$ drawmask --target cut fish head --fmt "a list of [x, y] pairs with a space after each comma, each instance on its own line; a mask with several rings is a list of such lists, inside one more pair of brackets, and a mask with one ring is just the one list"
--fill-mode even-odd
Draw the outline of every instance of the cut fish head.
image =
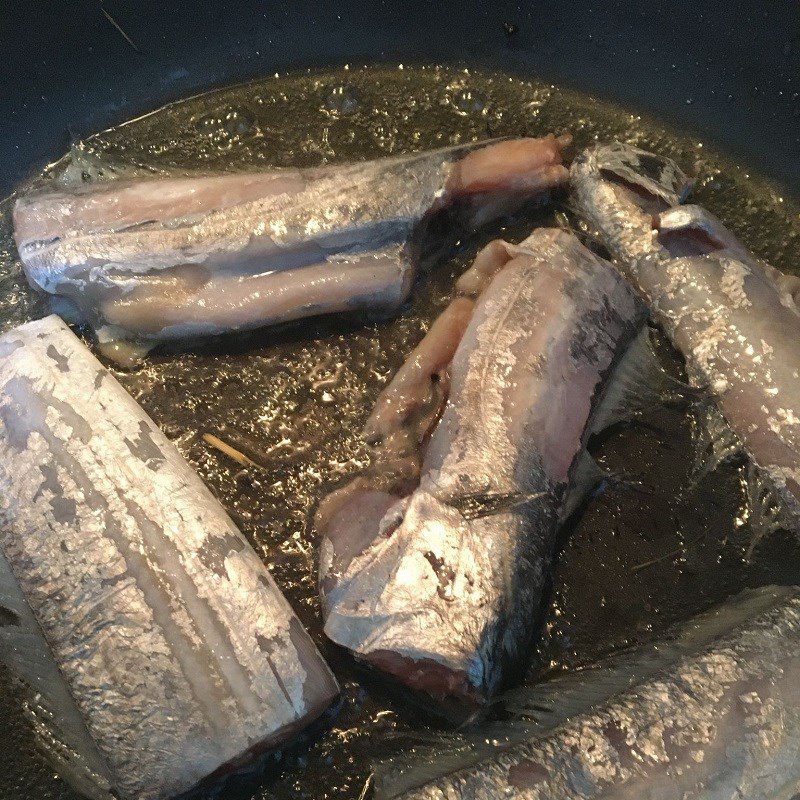
[[685, 201], [693, 183], [671, 159], [623, 143], [613, 142], [587, 151], [576, 160], [576, 164], [581, 161], [594, 172], [602, 174], [605, 178], [624, 183], [638, 192], [660, 199], [669, 206], [677, 205]]
[[569, 174], [579, 214], [624, 268], [635, 274], [634, 260], [661, 248], [653, 230], [653, 218], [683, 201], [691, 188], [691, 181], [672, 160], [625, 144], [610, 143], [585, 150], [573, 163]]
[[[350, 502], [358, 504], [359, 520], [355, 522], [351, 507], [346, 536], [342, 536], [333, 518], [322, 545], [321, 574], [326, 616], [325, 633], [330, 639], [408, 687], [440, 700], [453, 696], [477, 703], [497, 690], [503, 670], [502, 639], [492, 627], [506, 614], [498, 614], [496, 605], [506, 603], [506, 595], [500, 590], [523, 522], [518, 508], [496, 509], [477, 517], [429, 484], [401, 502], [382, 493], [361, 491]], [[482, 546], [488, 541], [496, 542], [493, 551]], [[508, 552], [499, 552], [508, 541]]]

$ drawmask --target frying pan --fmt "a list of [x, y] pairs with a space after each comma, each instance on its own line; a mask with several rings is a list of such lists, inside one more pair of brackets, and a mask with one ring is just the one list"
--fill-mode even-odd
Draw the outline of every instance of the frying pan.
[[[404, 3], [241, 0], [171, 4], [155, 0], [57, 3], [34, 0], [0, 11], [0, 42], [4, 65], [0, 89], [0, 197], [67, 149], [70, 141], [198, 91], [280, 71], [309, 66], [372, 62], [449, 62], [488, 67], [578, 88], [647, 112], [716, 145], [741, 162], [759, 169], [794, 193], [800, 193], [800, 11], [795, 0], [719, 4], [710, 0], [661, 4], [636, 0], [628, 3], [542, 0], [521, 5], [503, 0], [491, 3], [408, 0]], [[14, 753], [0, 753], [0, 798], [54, 797], [52, 787], [13, 786], [3, 779], [2, 762], [13, 763]]]
[[[494, 67], [571, 86], [639, 108], [716, 143], [743, 162], [758, 168], [796, 193], [800, 188], [800, 14], [796, 0], [718, 2], [714, 0], [594, 0], [549, 0], [476, 2], [441, 0], [340, 0], [198, 0], [172, 3], [159, 0], [83, 0], [29, 0], [25, 3], [7, 2], [0, 15], [0, 51], [3, 61], [0, 89], [0, 197], [18, 181], [64, 151], [70, 139], [103, 128], [198, 90], [296, 67], [379, 61], [455, 62]], [[137, 49], [112, 25], [113, 18]]]

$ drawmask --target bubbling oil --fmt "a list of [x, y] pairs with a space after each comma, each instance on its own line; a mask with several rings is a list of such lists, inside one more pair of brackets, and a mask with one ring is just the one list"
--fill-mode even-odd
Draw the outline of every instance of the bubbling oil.
[[[377, 396], [449, 298], [454, 280], [489, 236], [522, 239], [533, 225], [553, 224], [552, 209], [515, 219], [461, 243], [452, 257], [421, 278], [407, 306], [394, 319], [325, 318], [157, 351], [138, 371], [114, 373], [202, 476], [262, 557], [338, 675], [343, 687], [344, 707], [330, 729], [311, 744], [286, 755], [260, 787], [226, 792], [226, 798], [360, 798], [374, 761], [425, 736], [432, 723], [420, 709], [326, 643], [322, 634], [316, 590], [316, 539], [308, 519], [326, 488], [367, 466], [370, 457], [358, 434]], [[672, 130], [655, 120], [570, 90], [509, 76], [442, 67], [373, 67], [275, 76], [179, 101], [81, 142], [37, 179], [68, 185], [130, 177], [308, 166], [372, 158], [496, 137], [572, 132], [577, 148], [614, 138], [670, 156], [696, 177], [695, 199], [723, 219], [756, 253], [784, 271], [797, 270], [800, 245], [800, 204], [765, 179], [720, 154], [708, 143]], [[644, 424], [616, 429], [597, 443], [596, 456], [610, 472], [623, 473], [627, 479], [595, 496], [564, 541], [542, 637], [532, 654], [528, 680], [586, 664], [601, 654], [648, 637], [744, 587], [771, 582], [799, 582], [800, 550], [792, 538], [775, 535], [760, 547], [752, 564], [742, 559], [749, 532], [741, 516], [740, 475], [735, 467], [721, 468], [691, 492], [691, 429], [687, 415], [667, 409], [654, 412]], [[0, 798], [73, 798], [72, 792], [37, 759], [8, 682], [4, 680], [0, 711], [7, 723], [0, 733]], [[0, 326], [5, 329], [46, 313], [46, 307], [26, 286], [12, 245], [9, 202], [0, 218]], [[209, 435], [231, 445], [257, 466], [244, 467], [210, 444]], [[681, 365], [667, 351], [665, 357], [678, 372]]]

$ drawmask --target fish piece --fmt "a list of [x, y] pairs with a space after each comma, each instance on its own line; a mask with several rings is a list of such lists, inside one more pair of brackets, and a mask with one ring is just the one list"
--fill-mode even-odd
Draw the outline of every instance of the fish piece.
[[783, 305], [797, 312], [800, 293], [800, 277], [783, 273], [754, 255], [725, 227], [721, 221], [705, 209], [695, 205], [686, 205], [664, 211], [653, 218], [653, 227], [657, 234], [658, 244], [673, 257], [703, 255], [723, 250], [746, 263], [757, 272], [762, 272], [777, 288]]
[[321, 503], [315, 522], [321, 535], [320, 584], [327, 637], [412, 688], [439, 698], [481, 702], [492, 696], [524, 659], [540, 620], [540, 606], [554, 550], [557, 526], [565, 509], [574, 507], [568, 487], [579, 493], [589, 488], [576, 480], [594, 420], [599, 424], [606, 379], [626, 346], [641, 328], [645, 311], [632, 290], [606, 262], [590, 253], [568, 232], [540, 229], [518, 246], [496, 243], [482, 253], [467, 283], [473, 288], [495, 273], [476, 301], [460, 297], [447, 308], [380, 397], [364, 432], [376, 449], [371, 469]]
[[57, 316], [19, 326], [0, 339], [0, 657], [26, 686], [26, 706], [41, 743], [62, 776], [90, 797], [153, 800], [170, 797], [247, 764], [260, 752], [274, 748], [306, 728], [333, 704], [338, 693], [337, 683], [265, 567], [211, 493], [145, 413]]
[[[796, 348], [800, 331], [800, 317], [790, 295], [785, 295], [755, 260], [725, 249], [706, 254], [674, 257], [656, 254], [642, 260], [637, 269], [640, 285], [648, 287], [647, 295], [657, 310], [657, 318], [687, 362], [687, 371], [694, 384], [709, 387], [716, 406], [740, 443], [760, 479], [771, 488], [763, 500], [785, 512], [777, 515], [760, 514], [751, 521], [755, 533], [745, 557], [749, 558], [761, 537], [777, 527], [796, 527], [800, 521], [800, 357]], [[758, 509], [750, 502], [751, 513]], [[751, 500], [760, 494], [751, 492]]]
[[[800, 281], [763, 264], [708, 212], [697, 206], [667, 208], [667, 202], [678, 202], [684, 182], [676, 166], [669, 161], [619, 144], [610, 148], [602, 146], [581, 155], [574, 165], [571, 178], [579, 209], [615, 257], [617, 266], [636, 286], [648, 302], [655, 319], [684, 358], [692, 384], [707, 388], [716, 406], [770, 491], [748, 492], [786, 513], [758, 515], [767, 525], [757, 525], [747, 556], [763, 534], [774, 528], [800, 524], [800, 351], [800, 318], [793, 296]], [[623, 163], [628, 171], [606, 171], [605, 163]], [[644, 196], [654, 180], [661, 181], [661, 191]], [[660, 165], [654, 172], [642, 164]]]
[[58, 298], [57, 310], [72, 321], [86, 320], [94, 327], [101, 345], [132, 338], [145, 348], [167, 339], [214, 334], [348, 310], [390, 311], [397, 308], [409, 293], [421, 255], [432, 239], [453, 238], [546, 193], [567, 181], [568, 174], [560, 159], [570, 136], [520, 139], [459, 147], [347, 165], [194, 178], [156, 178], [98, 183], [71, 191], [51, 190], [19, 198], [14, 207], [15, 239], [28, 281], [34, 288]]
[[614, 142], [593, 147], [579, 154], [570, 167], [570, 186], [576, 208], [593, 233], [598, 236], [624, 270], [634, 271], [636, 261], [645, 255], [660, 249], [654, 238], [652, 220], [655, 215], [683, 202], [691, 190], [691, 181], [672, 160], [629, 145]]
[[423, 748], [375, 767], [375, 800], [395, 798], [406, 800], [487, 800], [498, 797], [531, 800], [728, 800], [735, 797], [750, 800], [790, 800], [800, 788], [800, 592], [795, 588], [768, 587], [742, 595], [682, 625], [654, 643], [615, 656], [602, 665], [538, 686], [516, 690], [502, 701], [508, 722], [485, 724], [454, 740], [440, 737], [437, 748]]

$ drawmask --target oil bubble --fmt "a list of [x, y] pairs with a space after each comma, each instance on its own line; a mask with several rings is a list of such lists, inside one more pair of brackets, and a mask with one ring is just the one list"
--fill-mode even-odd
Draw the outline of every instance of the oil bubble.
[[209, 113], [199, 118], [196, 123], [196, 128], [201, 135], [206, 136], [215, 144], [224, 145], [239, 141], [254, 135], [257, 131], [257, 126], [252, 114], [245, 109], [232, 107]]
[[456, 93], [453, 97], [451, 102], [457, 113], [463, 116], [473, 113], [477, 113], [482, 112], [485, 108], [486, 104], [482, 95], [472, 89], [464, 88]]
[[255, 128], [255, 122], [249, 113], [241, 109], [231, 109], [224, 115], [222, 126], [227, 135], [232, 137], [237, 136], [244, 136], [253, 132]]
[[358, 92], [352, 85], [345, 84], [335, 86], [328, 90], [323, 103], [323, 106], [325, 110], [346, 116], [352, 114], [358, 109], [360, 102], [360, 98]]

